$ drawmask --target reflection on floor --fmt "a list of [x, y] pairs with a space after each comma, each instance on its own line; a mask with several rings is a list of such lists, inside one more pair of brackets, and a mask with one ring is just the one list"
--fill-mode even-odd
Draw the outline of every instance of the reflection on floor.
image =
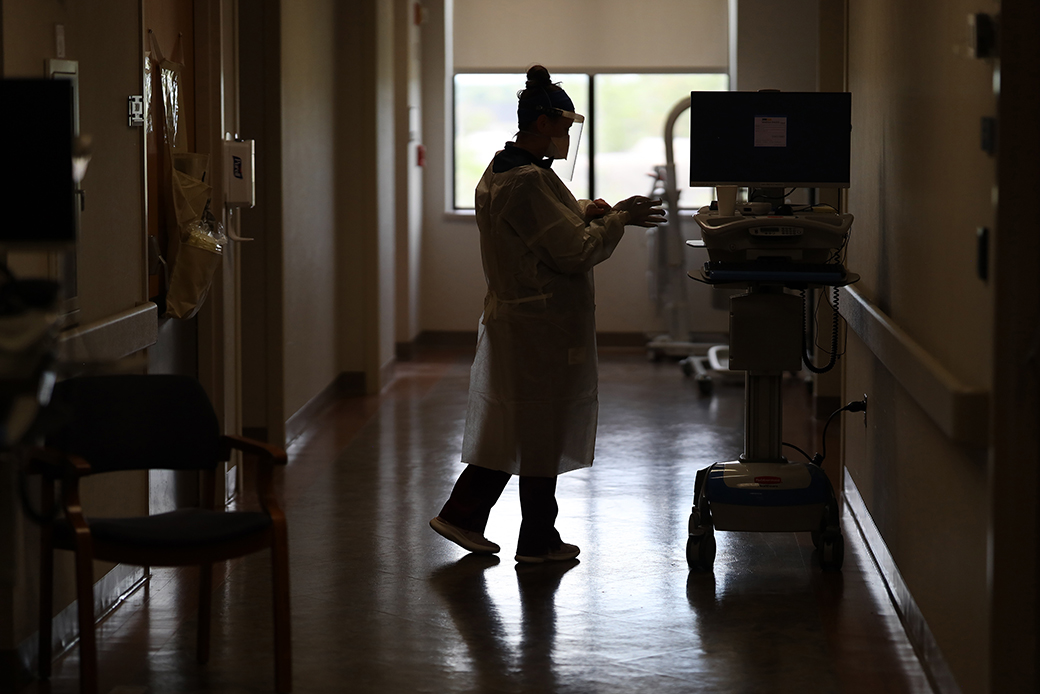
[[[565, 540], [583, 548], [579, 559], [551, 565], [517, 566], [512, 560], [519, 513], [515, 479], [492, 514], [487, 536], [503, 545], [502, 557], [469, 556], [428, 529], [458, 472], [471, 354], [428, 349], [417, 361], [399, 365], [396, 380], [382, 395], [334, 403], [292, 446], [283, 485], [291, 532], [294, 681], [295, 692], [874, 692], [931, 692], [852, 520], [845, 516], [846, 558], [842, 573], [822, 573], [807, 533], [720, 533], [714, 573], [690, 573], [683, 551], [695, 472], [713, 461], [735, 459], [742, 449], [743, 388], [719, 384], [708, 398], [672, 363], [648, 364], [641, 352], [602, 351], [600, 433], [595, 467], [560, 477], [560, 530]], [[102, 693], [268, 692], [274, 688], [267, 556], [260, 554], [230, 563], [217, 572], [211, 660], [203, 667], [194, 660], [194, 571], [155, 569], [150, 583], [98, 627]], [[790, 378], [785, 393], [785, 439], [812, 453], [821, 447], [803, 383]], [[36, 683], [25, 692], [77, 692], [78, 653], [74, 648], [56, 664], [51, 684]]]

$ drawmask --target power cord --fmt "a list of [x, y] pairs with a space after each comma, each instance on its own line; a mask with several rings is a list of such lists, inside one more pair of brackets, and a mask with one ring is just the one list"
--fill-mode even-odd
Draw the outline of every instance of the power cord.
[[795, 445], [783, 441], [782, 445], [793, 449], [797, 451], [803, 455], [806, 459], [811, 462], [812, 458], [802, 449]]
[[832, 420], [843, 411], [854, 412], [861, 412], [866, 410], [867, 406], [867, 402], [863, 400], [851, 402], [835, 411], [829, 416], [822, 433], [822, 453], [818, 453], [812, 458], [811, 462], [821, 468], [826, 456], [826, 440], [827, 429]]
[[822, 452], [810, 457], [804, 450], [795, 445], [785, 442], [781, 445], [794, 449], [803, 455], [811, 464], [822, 467], [824, 461], [826, 456], [826, 437], [827, 429], [834, 418], [842, 412], [861, 412], [867, 410], [867, 402], [863, 400], [851, 402], [835, 411], [829, 416], [823, 429], [822, 440]]

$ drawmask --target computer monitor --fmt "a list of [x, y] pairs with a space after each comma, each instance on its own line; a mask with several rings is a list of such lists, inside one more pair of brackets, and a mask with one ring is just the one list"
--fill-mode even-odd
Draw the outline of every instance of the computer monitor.
[[69, 81], [54, 79], [0, 79], [0, 150], [3, 154], [4, 182], [0, 189], [0, 249], [35, 248], [66, 248], [76, 243], [76, 204], [73, 174], [73, 87]]
[[851, 94], [840, 92], [794, 92], [763, 91], [759, 92], [691, 92], [690, 125], [691, 133], [690, 186], [734, 185], [751, 188], [848, 188], [850, 176]]

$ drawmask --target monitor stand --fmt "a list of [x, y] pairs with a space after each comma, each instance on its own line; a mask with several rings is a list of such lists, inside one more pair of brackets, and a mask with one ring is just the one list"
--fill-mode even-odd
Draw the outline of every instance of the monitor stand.
[[785, 202], [785, 189], [781, 187], [777, 188], [750, 188], [748, 194], [748, 202], [754, 202], [759, 201], [770, 202], [773, 209], [774, 209]]

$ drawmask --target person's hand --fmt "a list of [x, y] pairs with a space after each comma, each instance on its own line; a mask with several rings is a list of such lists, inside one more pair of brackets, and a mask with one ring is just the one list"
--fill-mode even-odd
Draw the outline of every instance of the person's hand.
[[610, 204], [602, 199], [596, 199], [588, 204], [585, 208], [585, 218], [588, 223], [595, 219], [603, 216], [611, 210]]
[[612, 210], [628, 212], [629, 218], [627, 224], [644, 227], [653, 227], [665, 222], [665, 210], [659, 206], [663, 203], [661, 199], [652, 200], [644, 196], [633, 196], [616, 204]]

